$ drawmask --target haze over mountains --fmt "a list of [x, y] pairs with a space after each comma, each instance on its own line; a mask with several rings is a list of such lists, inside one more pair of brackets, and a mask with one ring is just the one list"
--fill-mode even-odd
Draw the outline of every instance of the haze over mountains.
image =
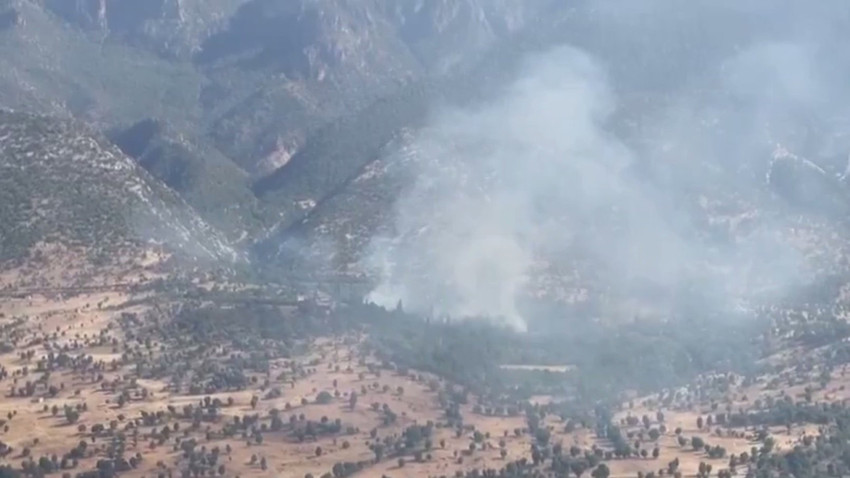
[[[423, 1], [271, 0], [1, 0], [0, 5], [0, 107], [40, 115], [2, 114], [0, 128], [16, 138], [4, 139], [0, 167], [27, 175], [37, 186], [5, 191], [4, 251], [21, 251], [50, 232], [27, 222], [33, 204], [72, 204], [61, 214], [45, 219], [52, 227], [89, 222], [76, 208], [80, 200], [54, 185], [55, 163], [34, 164], [18, 144], [36, 145], [39, 158], [86, 143], [93, 146], [74, 157], [92, 168], [109, 158], [133, 180], [73, 167], [88, 202], [108, 204], [142, 186], [162, 225], [125, 229], [140, 239], [162, 241], [179, 251], [225, 259], [247, 256], [271, 278], [365, 276], [376, 286], [372, 299], [390, 305], [400, 300], [415, 310], [458, 315], [497, 315], [522, 328], [521, 298], [530, 296], [572, 302], [594, 295], [654, 303], [666, 311], [689, 286], [729, 308], [827, 276], [842, 274], [847, 198], [847, 95], [841, 91], [850, 62], [845, 50], [848, 16], [840, 2], [769, 2], [697, 1], [683, 8], [676, 1], [574, 2], [499, 0]], [[96, 228], [88, 240], [112, 236]], [[643, 308], [625, 305], [625, 316]]]

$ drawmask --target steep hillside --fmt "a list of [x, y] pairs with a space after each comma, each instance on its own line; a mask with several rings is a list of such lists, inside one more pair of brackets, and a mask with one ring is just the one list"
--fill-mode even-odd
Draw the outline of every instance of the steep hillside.
[[241, 241], [256, 234], [261, 226], [260, 207], [250, 188], [250, 182], [247, 174], [214, 148], [202, 141], [193, 140], [172, 126], [149, 118], [124, 129], [115, 129], [108, 136], [124, 153], [137, 161], [139, 165], [181, 196], [208, 222], [226, 233], [231, 240]]
[[41, 3], [23, 0], [3, 0], [0, 4], [0, 11], [13, 12], [16, 19], [13, 25], [0, 31], [0, 107], [77, 117], [101, 127], [133, 122], [149, 117], [171, 118], [185, 128], [199, 116], [196, 102], [201, 86], [201, 77], [188, 66], [164, 61], [152, 53], [115, 42], [104, 42], [102, 37], [74, 28], [44, 8]]
[[178, 253], [203, 259], [234, 260], [236, 255], [219, 234], [202, 220], [177, 194], [162, 185], [116, 148], [95, 133], [75, 122], [28, 114], [3, 111], [0, 115], [0, 237], [0, 258], [4, 261], [24, 256], [35, 245], [42, 242], [55, 242], [89, 249], [93, 257], [104, 259], [121, 248], [146, 243], [161, 244]]
[[109, 0], [47, 1], [3, 0], [0, 4], [2, 47], [0, 51], [0, 105], [74, 114], [107, 127], [153, 118], [167, 121], [196, 132], [251, 174], [266, 174], [286, 163], [318, 128], [329, 121], [358, 110], [414, 79], [446, 73], [450, 66], [467, 61], [503, 37], [523, 28], [547, 2], [535, 2], [466, 0], [462, 2], [367, 2], [340, 0], [305, 1], [261, 0], [156, 0], [141, 3]]
[[255, 0], [245, 4], [232, 19], [227, 28], [206, 41], [195, 60], [214, 81], [205, 91], [213, 98], [227, 98], [215, 106], [211, 133], [222, 150], [235, 158], [251, 158], [259, 163], [245, 165], [261, 172], [269, 172], [285, 164], [307, 140], [316, 127], [329, 120], [361, 110], [377, 99], [390, 95], [404, 84], [429, 76], [440, 76], [471, 60], [499, 40], [522, 29], [548, 2], [484, 2], [477, 0], [457, 2], [371, 2], [349, 1], [283, 2], [276, 0]]
[[77, 27], [104, 37], [136, 45], [167, 57], [187, 58], [196, 52], [204, 41], [225, 23], [246, 0], [153, 0], [142, 2], [129, 2], [118, 0], [47, 0], [43, 3], [48, 10]]
[[[308, 205], [343, 187], [402, 126], [416, 126], [426, 114], [429, 102], [446, 95], [463, 97], [479, 88], [481, 57], [499, 58], [517, 52], [512, 40], [537, 22], [553, 2], [486, 1], [476, 0], [424, 2], [391, 1], [305, 0], [154, 0], [146, 3], [109, 0], [0, 0], [0, 107], [80, 119], [105, 132], [126, 151], [125, 141], [148, 125], [161, 125], [132, 158], [186, 199], [209, 222], [222, 229], [230, 239], [251, 240], [265, 227], [287, 226], [301, 219]], [[461, 91], [453, 91], [459, 77], [467, 84]], [[252, 181], [255, 199], [245, 184]]]
[[[445, 107], [477, 107], [490, 101], [519, 74], [523, 58], [563, 40], [562, 24], [555, 19], [565, 19], [562, 11], [546, 22], [538, 22], [531, 28], [518, 30], [493, 42], [479, 54], [441, 76], [431, 76], [413, 81], [395, 90], [384, 92], [383, 96], [362, 109], [352, 111], [316, 130], [299, 150], [275, 171], [255, 181], [253, 188], [260, 201], [270, 205], [270, 225], [274, 226], [270, 242], [274, 242], [276, 236], [289, 234], [289, 227], [298, 228], [301, 220], [314, 213], [313, 208], [322, 205], [316, 216], [327, 214], [333, 207], [328, 204], [345, 201], [350, 187], [354, 188], [352, 194], [359, 195], [372, 186], [382, 189], [381, 182], [355, 183], [356, 178], [372, 169], [375, 161], [386, 163], [385, 155], [392, 154], [401, 139], [428, 125], [431, 117]], [[391, 207], [397, 197], [376, 191], [386, 201], [380, 204], [363, 203], [362, 213], [366, 215]], [[355, 212], [360, 202], [355, 201], [345, 205], [348, 212]], [[378, 218], [365, 219], [367, 224]]]

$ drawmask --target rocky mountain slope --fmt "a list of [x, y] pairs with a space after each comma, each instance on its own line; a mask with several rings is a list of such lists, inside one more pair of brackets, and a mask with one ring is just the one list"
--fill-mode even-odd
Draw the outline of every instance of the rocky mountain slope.
[[76, 122], [35, 115], [2, 111], [0, 115], [0, 218], [0, 260], [5, 261], [25, 256], [36, 244], [55, 242], [89, 251], [91, 257], [107, 261], [124, 248], [165, 243], [175, 252], [210, 261], [234, 261], [238, 255], [217, 231], [203, 221], [177, 194], [165, 187], [97, 133]]
[[345, 185], [404, 125], [415, 125], [426, 115], [428, 103], [451, 88], [440, 86], [441, 78], [463, 79], [472, 91], [478, 81], [464, 71], [507, 46], [540, 18], [552, 2], [484, 1], [476, 0], [427, 2], [235, 0], [155, 0], [147, 3], [106, 0], [1, 0], [0, 9], [0, 107], [81, 120], [102, 131], [126, 153], [167, 186], [182, 196], [206, 221], [220, 228], [229, 239], [244, 245], [271, 230], [284, 229], [304, 217], [314, 203]]
[[250, 189], [250, 180], [247, 174], [221, 153], [204, 142], [193, 141], [185, 136], [177, 129], [161, 121], [149, 119], [139, 122], [125, 129], [117, 129], [109, 132], [109, 139], [142, 167], [183, 198], [207, 221], [226, 233], [230, 241], [241, 242], [255, 235], [262, 226], [258, 202]]
[[13, 19], [4, 30], [3, 106], [31, 106], [70, 113], [98, 122], [129, 124], [149, 117], [172, 121], [204, 138], [252, 175], [267, 173], [281, 166], [302, 147], [312, 132], [328, 121], [361, 108], [412, 80], [446, 72], [452, 65], [477, 54], [497, 40], [523, 28], [546, 3], [536, 2], [466, 0], [462, 2], [398, 2], [242, 0], [157, 0], [142, 3], [104, 0], [54, 1], [4, 0], [2, 10]]

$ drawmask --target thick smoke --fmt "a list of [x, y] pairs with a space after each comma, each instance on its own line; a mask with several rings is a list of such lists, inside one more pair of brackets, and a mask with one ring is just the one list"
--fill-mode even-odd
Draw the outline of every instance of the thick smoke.
[[416, 137], [415, 180], [397, 202], [392, 234], [374, 239], [365, 265], [378, 273], [380, 282], [368, 299], [378, 304], [441, 316], [490, 318], [523, 331], [527, 327], [519, 306], [520, 298], [573, 288], [559, 298], [573, 299], [586, 289], [620, 303], [644, 303], [616, 313], [633, 314], [648, 302], [655, 313], [666, 315], [677, 301], [695, 291], [714, 307], [731, 312], [766, 294], [780, 294], [812, 277], [804, 252], [790, 243], [788, 232], [799, 218], [788, 214], [765, 182], [771, 167], [771, 151], [778, 147], [811, 148], [813, 142], [827, 144], [831, 134], [814, 135], [804, 127], [841, 111], [831, 99], [829, 73], [822, 70], [816, 43], [756, 39], [716, 62], [718, 72], [664, 94], [664, 106], [653, 105], [631, 124], [622, 118], [634, 116], [623, 96], [623, 79], [611, 79], [606, 63], [577, 48], [563, 47], [529, 58], [518, 77], [496, 100], [477, 108], [443, 108]]

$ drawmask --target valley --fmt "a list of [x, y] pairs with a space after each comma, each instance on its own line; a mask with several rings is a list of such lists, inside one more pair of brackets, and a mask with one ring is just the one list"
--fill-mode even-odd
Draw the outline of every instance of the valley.
[[[805, 365], [808, 354], [783, 345], [767, 370], [756, 374], [704, 373], [685, 385], [642, 396], [637, 390], [621, 389], [607, 423], [601, 410], [589, 415], [574, 408], [586, 400], [561, 389], [562, 374], [580, 373], [573, 367], [489, 364], [493, 382], [450, 380], [432, 372], [407, 367], [410, 362], [432, 367], [414, 354], [393, 362], [385, 345], [397, 332], [382, 330], [347, 307], [325, 312], [308, 307], [266, 306], [260, 296], [254, 305], [206, 305], [172, 297], [153, 301], [158, 292], [140, 291], [163, 276], [161, 262], [152, 251], [109, 274], [127, 281], [119, 285], [67, 268], [59, 283], [78, 283], [77, 289], [47, 289], [42, 268], [26, 267], [4, 274], [0, 312], [0, 364], [2, 368], [3, 462], [28, 474], [72, 473], [77, 476], [364, 476], [472, 476], [492, 470], [500, 476], [534, 476], [547, 472], [599, 476], [749, 476], [777, 457], [804, 452], [835, 432], [850, 397], [846, 361]], [[500, 370], [522, 380], [497, 393]], [[248, 309], [267, 319], [239, 321]], [[833, 344], [819, 347], [819, 353], [843, 347]], [[218, 320], [234, 321], [219, 332]], [[393, 321], [417, 320], [396, 315]]]

